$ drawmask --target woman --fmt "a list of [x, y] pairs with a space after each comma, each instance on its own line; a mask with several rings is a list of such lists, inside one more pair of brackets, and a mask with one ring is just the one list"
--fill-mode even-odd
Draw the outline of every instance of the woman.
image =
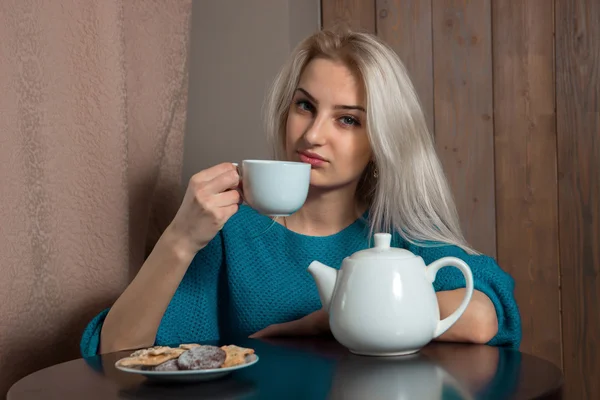
[[[87, 355], [165, 344], [214, 340], [235, 336], [311, 335], [329, 332], [327, 313], [321, 309], [317, 289], [306, 268], [314, 259], [339, 268], [344, 257], [369, 246], [369, 239], [375, 231], [395, 232], [395, 246], [407, 248], [428, 263], [447, 255], [464, 259], [472, 269], [476, 289], [463, 316], [439, 340], [479, 343], [518, 347], [521, 338], [519, 312], [513, 296], [513, 281], [491, 258], [478, 254], [464, 242], [453, 201], [411, 82], [397, 55], [375, 37], [360, 33], [337, 33], [321, 31], [300, 43], [275, 81], [266, 106], [267, 130], [277, 158], [311, 163], [311, 187], [305, 205], [294, 215], [274, 221], [240, 205], [239, 176], [234, 165], [225, 162], [192, 176], [180, 209], [133, 281], [111, 308], [100, 313], [88, 326], [81, 341], [82, 354]], [[453, 312], [464, 298], [464, 279], [456, 268], [443, 268], [434, 283], [442, 318]]]

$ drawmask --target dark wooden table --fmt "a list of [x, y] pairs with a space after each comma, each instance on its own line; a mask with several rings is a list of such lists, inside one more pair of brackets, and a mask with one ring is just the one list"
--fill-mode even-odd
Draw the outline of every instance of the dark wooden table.
[[73, 360], [38, 371], [24, 378], [12, 386], [7, 396], [7, 400], [56, 399], [222, 399], [380, 399], [509, 399], [561, 398], [563, 379], [560, 370], [551, 363], [520, 352], [486, 346], [438, 343], [432, 343], [415, 356], [394, 358], [366, 357], [353, 355], [333, 340], [320, 338], [261, 340], [239, 339], [232, 343], [255, 349], [260, 358], [258, 363], [219, 380], [201, 383], [156, 384], [141, 376], [124, 373], [114, 368], [114, 362], [131, 352], [114, 353], [91, 358]]

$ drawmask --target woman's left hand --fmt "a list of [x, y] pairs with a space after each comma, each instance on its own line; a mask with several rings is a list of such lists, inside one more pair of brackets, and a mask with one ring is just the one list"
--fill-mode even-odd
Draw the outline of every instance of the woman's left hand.
[[262, 338], [278, 336], [314, 336], [329, 333], [330, 329], [329, 324], [329, 318], [328, 314], [325, 310], [321, 309], [297, 320], [285, 323], [271, 325], [264, 329], [257, 332], [250, 336], [250, 338]]

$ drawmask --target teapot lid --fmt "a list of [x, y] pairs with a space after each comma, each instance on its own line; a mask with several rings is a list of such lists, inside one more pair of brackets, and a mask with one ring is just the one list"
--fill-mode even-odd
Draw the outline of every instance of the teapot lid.
[[392, 235], [388, 233], [375, 233], [374, 238], [375, 246], [371, 248], [359, 251], [353, 254], [349, 258], [352, 260], [361, 260], [374, 258], [381, 259], [407, 259], [416, 257], [413, 253], [405, 249], [391, 247], [391, 241]]

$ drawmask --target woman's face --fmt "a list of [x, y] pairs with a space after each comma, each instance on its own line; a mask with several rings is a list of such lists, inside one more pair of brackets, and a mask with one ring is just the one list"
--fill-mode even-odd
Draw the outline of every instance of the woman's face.
[[286, 126], [286, 152], [289, 160], [305, 162], [312, 164], [311, 177], [311, 186], [323, 189], [332, 189], [356, 186], [371, 157], [371, 150], [366, 131], [366, 108], [364, 90], [360, 79], [349, 69], [344, 64], [320, 58], [311, 61], [304, 69], [290, 106]]

